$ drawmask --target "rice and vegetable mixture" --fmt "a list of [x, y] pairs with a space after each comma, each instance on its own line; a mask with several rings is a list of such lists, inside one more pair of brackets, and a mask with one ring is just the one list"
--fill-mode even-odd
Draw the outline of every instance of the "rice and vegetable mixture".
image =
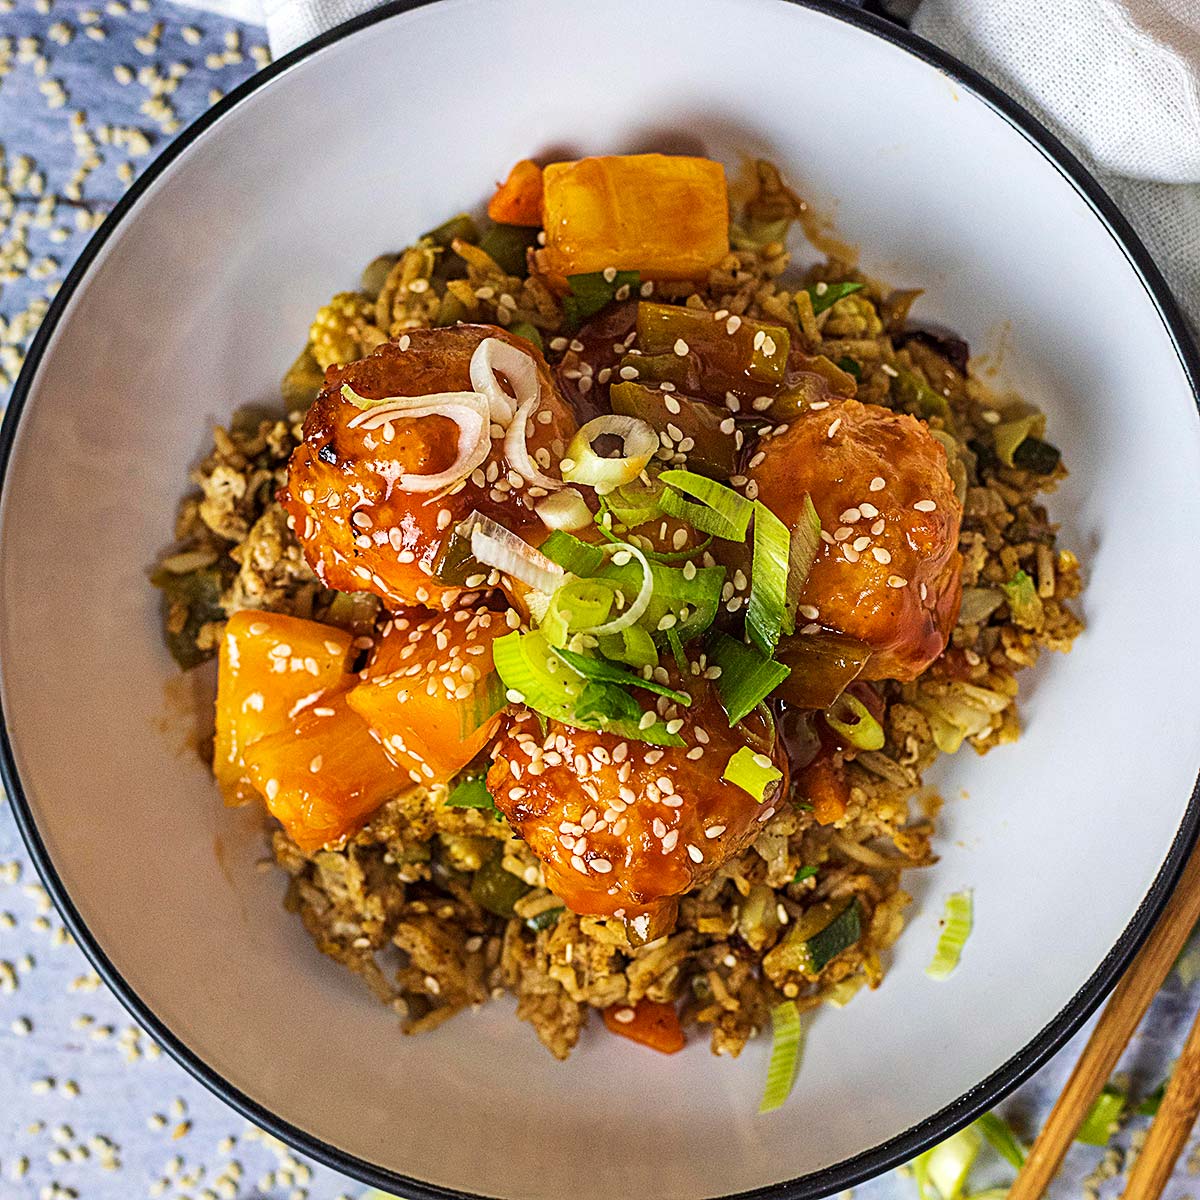
[[[289, 877], [287, 900], [321, 950], [357, 973], [411, 1034], [431, 1029], [462, 1009], [509, 992], [550, 1053], [566, 1059], [594, 1008], [613, 1032], [657, 1021], [673, 1005], [683, 1029], [704, 1031], [715, 1053], [737, 1055], [783, 999], [803, 1010], [881, 984], [887, 949], [901, 933], [907, 903], [903, 871], [932, 864], [937, 801], [922, 792], [921, 776], [939, 752], [986, 751], [1019, 737], [1017, 674], [1047, 649], [1067, 651], [1082, 626], [1067, 603], [1080, 591], [1078, 561], [1061, 548], [1040, 497], [1066, 475], [1040, 414], [1015, 396], [994, 394], [971, 372], [965, 343], [915, 321], [919, 292], [893, 291], [835, 258], [798, 271], [783, 240], [803, 208], [772, 167], [761, 162], [756, 194], [731, 225], [731, 245], [701, 286], [607, 271], [571, 278], [565, 292], [536, 269], [537, 230], [460, 216], [365, 269], [359, 291], [338, 294], [316, 315], [306, 347], [283, 380], [284, 410], [243, 413], [214, 434], [213, 451], [192, 474], [199, 491], [183, 500], [176, 523], [177, 549], [159, 565], [154, 581], [165, 591], [167, 642], [183, 666], [215, 655], [228, 617], [243, 610], [284, 613], [343, 629], [360, 664], [391, 617], [375, 594], [327, 588], [310, 566], [279, 498], [307, 411], [328, 371], [418, 330], [465, 322], [499, 326], [540, 346], [577, 404], [586, 406], [594, 374], [579, 325], [616, 302], [651, 300], [785, 328], [824, 377], [824, 403], [846, 397], [918, 416], [946, 449], [949, 473], [961, 504], [962, 604], [947, 647], [913, 682], [875, 681], [883, 745], [848, 747], [838, 761], [847, 789], [843, 812], [833, 817], [796, 785], [740, 852], [679, 902], [677, 921], [642, 938], [618, 918], [579, 916], [547, 887], [542, 861], [497, 810], [484, 782], [488, 751], [453, 781], [403, 787], [340, 846], [304, 850], [281, 828], [271, 834], [274, 858]], [[815, 743], [812, 723], [778, 712], [795, 779]], [[669, 421], [660, 432], [659, 465], [685, 461], [692, 448]], [[788, 423], [777, 404], [756, 406], [736, 417], [761, 422], [763, 436]], [[640, 1039], [669, 1051], [681, 1040], [670, 1020]], [[258, 797], [240, 781], [226, 792], [234, 801]], [[739, 588], [728, 582], [722, 598], [730, 612]], [[748, 495], [753, 486], [735, 473], [729, 484]], [[870, 516], [855, 510], [845, 528]], [[814, 393], [789, 400], [803, 409]]]

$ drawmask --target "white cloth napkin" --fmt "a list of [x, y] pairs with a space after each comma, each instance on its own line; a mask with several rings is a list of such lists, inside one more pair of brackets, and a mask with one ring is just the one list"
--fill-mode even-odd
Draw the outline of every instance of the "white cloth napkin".
[[[1145, 241], [1194, 324], [1200, 329], [1200, 0], [922, 0], [913, 21], [914, 30], [976, 68], [1034, 112], [1085, 160]], [[221, 10], [266, 25], [272, 50], [277, 56], [341, 22], [372, 8], [377, 0], [193, 0], [196, 6]]]

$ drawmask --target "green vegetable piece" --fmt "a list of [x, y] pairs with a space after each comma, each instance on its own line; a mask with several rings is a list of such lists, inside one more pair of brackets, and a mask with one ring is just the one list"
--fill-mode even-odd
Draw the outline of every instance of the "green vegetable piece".
[[939, 981], [947, 979], [958, 966], [962, 952], [973, 926], [973, 898], [969, 889], [949, 895], [946, 899], [942, 927], [933, 959], [924, 971], [929, 978]]
[[481, 775], [462, 776], [449, 794], [445, 802], [446, 807], [454, 808], [495, 809], [494, 800], [486, 786], [485, 776]]
[[618, 271], [609, 279], [604, 272], [587, 273], [568, 276], [566, 280], [571, 293], [563, 299], [564, 322], [569, 330], [577, 329], [581, 323], [596, 314], [616, 299], [619, 292], [628, 295], [640, 286], [640, 274], [635, 271]]
[[886, 741], [883, 728], [863, 702], [851, 693], [844, 691], [824, 713], [826, 723], [848, 743], [859, 749], [871, 751], [881, 749]]
[[584, 678], [594, 681], [612, 683], [625, 687], [636, 687], [667, 698], [686, 707], [690, 706], [691, 698], [685, 693], [672, 689], [653, 680], [648, 680], [604, 661], [555, 647], [554, 653]]
[[608, 581], [574, 578], [566, 581], [554, 593], [539, 626], [552, 647], [566, 646], [574, 633], [592, 629], [605, 623], [610, 617], [619, 590]]
[[849, 282], [831, 283], [819, 282], [806, 288], [812, 303], [813, 315], [818, 315], [830, 308], [841, 299], [863, 289], [864, 284], [857, 282]]
[[625, 628], [618, 633], [605, 635], [600, 638], [599, 648], [602, 655], [611, 661], [624, 663], [630, 666], [638, 668], [657, 665], [659, 659], [658, 650], [650, 634], [640, 626], [634, 625]]
[[988, 1112], [976, 1120], [975, 1125], [994, 1149], [1004, 1157], [1015, 1169], [1020, 1170], [1027, 1156], [1027, 1152], [1006, 1121], [994, 1112]]
[[605, 561], [605, 554], [600, 548], [560, 529], [551, 532], [539, 548], [543, 555], [559, 565], [568, 573], [583, 577], [592, 577], [601, 569]]
[[751, 573], [751, 588], [746, 616], [746, 632], [753, 643], [769, 658], [775, 653], [781, 633], [793, 631], [794, 625], [791, 615], [795, 608], [789, 605], [789, 568], [791, 537], [788, 528], [769, 508], [758, 501], [754, 501], [753, 550]]
[[1057, 468], [1061, 459], [1061, 453], [1057, 447], [1036, 437], [1026, 437], [1013, 453], [1013, 465], [1039, 475], [1052, 475]]
[[447, 291], [441, 298], [438, 309], [433, 318], [432, 323], [435, 327], [444, 328], [463, 322], [469, 316], [469, 312], [465, 304], [451, 292]]
[[601, 498], [601, 513], [596, 521], [604, 528], [602, 518], [606, 513], [611, 515], [612, 521], [617, 528], [629, 529], [638, 527], [662, 516], [664, 511], [660, 502], [666, 487], [655, 477], [648, 482], [637, 480], [614, 489]]
[[861, 380], [862, 376], [862, 370], [860, 364], [853, 358], [849, 356], [843, 356], [836, 361], [836, 365], [842, 370], [853, 376], [857, 380]]
[[680, 637], [676, 628], [672, 627], [666, 631], [665, 636], [676, 665], [681, 674], [686, 677], [689, 672], [689, 666]]
[[471, 548], [471, 535], [478, 513], [473, 511], [468, 517], [453, 527], [445, 539], [432, 565], [433, 575], [444, 583], [456, 586], [465, 586], [467, 579], [481, 574], [486, 576], [490, 570], [475, 558]]
[[489, 255], [506, 274], [522, 277], [527, 276], [527, 250], [535, 244], [537, 229], [495, 223], [479, 239], [479, 248]]
[[765, 755], [757, 752], [747, 746], [742, 746], [729, 759], [721, 778], [731, 783], [745, 791], [761, 804], [764, 800], [767, 788], [782, 778], [782, 771]]
[[724, 633], [717, 633], [709, 640], [707, 648], [709, 660], [722, 670], [716, 682], [719, 698], [732, 727], [741, 721], [787, 677], [789, 668], [762, 655], [756, 648], [737, 641]]
[[[725, 577], [724, 567], [716, 566], [696, 569], [690, 578], [679, 568], [667, 566], [651, 559], [649, 563], [652, 581], [652, 595], [639, 624], [662, 646], [666, 641], [665, 634], [667, 627], [673, 627], [684, 644], [704, 632], [712, 625], [720, 605], [721, 590]], [[617, 583], [630, 601], [637, 595], [643, 580], [642, 567], [637, 561], [618, 566], [610, 561], [600, 574], [600, 578]]]
[[806, 944], [813, 972], [819, 972], [835, 957], [858, 942], [862, 934], [861, 913], [856, 897], [822, 929], [808, 938]]
[[1013, 579], [1001, 586], [1007, 600], [1014, 623], [1026, 628], [1036, 630], [1042, 627], [1044, 616], [1043, 605], [1032, 579], [1024, 570], [1018, 570]]
[[807, 865], [798, 869], [791, 883], [796, 884], [815, 876], [819, 871], [815, 866]]
[[177, 606], [184, 606], [186, 614], [180, 628], [174, 620], [164, 626], [164, 637], [171, 656], [182, 669], [189, 670], [217, 654], [216, 640], [210, 648], [202, 648], [196, 643], [202, 627], [210, 622], [224, 622], [227, 614], [219, 601], [226, 585], [221, 571], [213, 565], [183, 574], [175, 574], [160, 568], [151, 575], [151, 583], [162, 591], [164, 596], [164, 618], [169, 617]]
[[544, 353], [545, 349], [543, 339], [539, 330], [529, 322], [521, 321], [512, 323], [508, 328], [510, 333], [524, 338], [532, 343], [540, 353]]
[[926, 1177], [943, 1200], [961, 1200], [969, 1172], [977, 1157], [982, 1145], [980, 1134], [972, 1124], [920, 1156]]
[[781, 1107], [791, 1093], [799, 1068], [803, 1047], [803, 1028], [797, 1006], [793, 1001], [784, 1001], [772, 1008], [772, 1047], [764, 1091], [759, 1110], [760, 1115], [771, 1112]]
[[647, 355], [675, 354], [681, 358], [693, 352], [698, 355], [706, 386], [723, 400], [725, 390], [746, 391], [749, 384], [780, 384], [785, 376], [791, 337], [786, 327], [741, 317], [717, 319], [708, 310], [642, 301], [638, 305], [637, 323], [638, 347]]
[[504, 686], [497, 672], [493, 671], [476, 683], [472, 693], [459, 704], [458, 709], [460, 724], [460, 737], [465, 740], [504, 708], [506, 702]]
[[525, 924], [530, 930], [539, 931], [553, 927], [565, 911], [564, 905], [553, 908], [546, 909], [534, 916], [526, 919]]
[[638, 373], [632, 378], [642, 385], [670, 383], [680, 392], [693, 394], [700, 391], [702, 381], [698, 356], [690, 351], [681, 356], [673, 352], [660, 354], [627, 354], [618, 363], [614, 375], [621, 379], [627, 378], [621, 371], [632, 369]]
[[474, 874], [470, 889], [472, 898], [484, 909], [502, 918], [514, 917], [514, 904], [530, 891], [532, 887], [502, 866], [503, 850], [498, 844], [496, 851]]
[[1169, 1077], [1162, 1081], [1151, 1093], [1144, 1098], [1134, 1111], [1138, 1115], [1152, 1117], [1157, 1116], [1169, 1082]]
[[807, 492], [803, 500], [799, 516], [789, 535], [788, 566], [786, 586], [786, 619], [783, 632], [791, 633], [795, 627], [795, 614], [799, 606], [800, 596], [811, 570], [817, 552], [820, 546], [821, 522], [810, 496]]
[[479, 239], [479, 232], [476, 223], [469, 214], [461, 213], [452, 217], [435, 228], [422, 235], [422, 240], [427, 240], [445, 249], [449, 249], [455, 239], [475, 244]]
[[896, 368], [896, 374], [891, 381], [890, 391], [893, 398], [902, 410], [926, 419], [940, 418], [947, 427], [953, 429], [953, 418], [947, 398], [935, 390], [915, 373], [903, 368]]
[[992, 428], [993, 442], [996, 454], [1003, 464], [1010, 467], [1014, 465], [1013, 454], [1026, 439], [1044, 431], [1045, 418], [1041, 413], [1031, 412], [998, 424]]
[[[630, 380], [610, 386], [610, 402], [614, 412], [643, 420], [660, 435], [671, 437], [676, 445], [684, 445], [689, 439], [693, 446], [684, 452], [690, 468], [718, 479], [727, 479], [736, 471], [739, 455], [729, 414], [705, 401], [696, 400], [675, 392], [665, 392]], [[727, 420], [730, 424], [729, 433], [721, 428]]]
[[1077, 1134], [1077, 1141], [1088, 1145], [1101, 1146], [1106, 1145], [1116, 1130], [1118, 1122], [1126, 1107], [1127, 1096], [1112, 1085], [1105, 1085], [1089, 1110]]
[[848, 684], [858, 677], [870, 656], [870, 648], [857, 639], [838, 633], [819, 631], [783, 639], [777, 653], [778, 660], [791, 671], [778, 688], [777, 695], [796, 708], [825, 710], [832, 706]]
[[[665, 512], [692, 525], [696, 529], [727, 540], [741, 541], [745, 539], [754, 510], [754, 503], [724, 485], [690, 471], [672, 469], [661, 473], [658, 479], [669, 486], [662, 492], [661, 505]], [[680, 492], [693, 498], [697, 503], [684, 499]]]

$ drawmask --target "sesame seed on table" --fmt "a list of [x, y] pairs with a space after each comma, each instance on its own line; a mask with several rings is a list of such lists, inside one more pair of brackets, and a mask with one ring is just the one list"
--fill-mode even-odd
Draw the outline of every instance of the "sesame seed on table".
[[[183, 1200], [338, 1200], [366, 1196], [369, 1190], [307, 1160], [237, 1116], [169, 1059], [110, 994], [68, 935], [33, 871], [6, 803], [0, 806], [0, 1198], [18, 1200]], [[0, 404], [6, 403], [30, 340], [65, 273], [126, 188], [193, 118], [269, 59], [262, 30], [199, 11], [148, 0], [0, 0]], [[1172, 975], [1121, 1065], [1139, 1094], [1155, 1086], [1178, 1053], [1200, 995], [1200, 970], [1194, 980]], [[1050, 1196], [1115, 1197], [1125, 1154], [1143, 1136], [1148, 1118], [1133, 1117], [1108, 1149], [1075, 1146]], [[1062, 1085], [1083, 1041], [1081, 1034], [1002, 1108], [1022, 1136], [1029, 1138]], [[863, 497], [824, 537], [886, 565], [888, 552], [873, 544], [879, 510]], [[615, 804], [589, 812], [562, 837], [581, 853], [628, 799], [618, 796]], [[914, 1181], [893, 1173], [854, 1189], [859, 1200], [914, 1198]], [[1193, 1144], [1165, 1195], [1173, 1200], [1200, 1193], [1200, 1147]], [[732, 612], [744, 604], [746, 583], [735, 578], [722, 600]], [[674, 851], [677, 834], [664, 814], [654, 831]], [[706, 850], [690, 841], [677, 851], [698, 864]], [[719, 314], [731, 336], [742, 323], [737, 315]], [[724, 825], [709, 825], [702, 836], [713, 842], [725, 833]], [[866, 491], [882, 494], [886, 481], [877, 476]], [[994, 1182], [1007, 1180], [1006, 1168], [994, 1165]], [[697, 729], [696, 758], [709, 737]], [[913, 509], [928, 514], [932, 501], [918, 500]], [[819, 611], [809, 606], [800, 615], [815, 622]], [[535, 778], [545, 768], [535, 761], [526, 772]], [[331, 294], [346, 281], [330, 280]]]

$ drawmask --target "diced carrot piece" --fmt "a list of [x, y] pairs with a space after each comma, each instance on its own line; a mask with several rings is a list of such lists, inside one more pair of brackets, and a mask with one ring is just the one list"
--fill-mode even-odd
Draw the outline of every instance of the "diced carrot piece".
[[486, 207], [490, 218], [498, 223], [522, 226], [540, 226], [542, 222], [543, 194], [543, 170], [532, 160], [525, 159], [516, 163], [505, 182], [499, 186]]
[[849, 785], [842, 771], [838, 769], [827, 754], [822, 753], [800, 773], [798, 793], [812, 804], [815, 818], [820, 825], [828, 825], [840, 819], [845, 813], [849, 798]]
[[539, 257], [539, 267], [547, 273], [565, 275], [602, 271], [610, 267], [640, 271], [645, 279], [686, 280], [702, 277], [729, 252], [728, 196], [723, 166], [703, 158], [650, 154], [646, 155], [595, 157], [548, 165], [543, 172], [546, 247]]
[[325, 691], [343, 685], [352, 636], [339, 628], [281, 614], [246, 610], [234, 614], [227, 623], [220, 645], [213, 771], [229, 803], [245, 800], [243, 756], [247, 747], [261, 737], [285, 729], [295, 717], [297, 707], [306, 701], [313, 702]]
[[679, 1051], [686, 1043], [686, 1038], [674, 1005], [642, 999], [635, 1005], [618, 1004], [603, 1010], [603, 1018], [606, 1026], [611, 1032], [630, 1039], [663, 1053], [670, 1054]]
[[304, 709], [288, 728], [256, 740], [244, 753], [249, 779], [265, 798], [268, 808], [302, 850], [312, 851], [355, 832], [381, 803], [412, 786], [407, 772], [391, 763], [365, 722], [347, 705], [345, 692], [337, 692]]
[[461, 609], [451, 614], [429, 614], [417, 609], [397, 616], [381, 637], [361, 682], [349, 692], [349, 703], [379, 736], [388, 755], [418, 782], [444, 781], [455, 775], [475, 757], [496, 731], [503, 696], [494, 673], [492, 647], [494, 640], [509, 631], [503, 616], [490, 611]]

